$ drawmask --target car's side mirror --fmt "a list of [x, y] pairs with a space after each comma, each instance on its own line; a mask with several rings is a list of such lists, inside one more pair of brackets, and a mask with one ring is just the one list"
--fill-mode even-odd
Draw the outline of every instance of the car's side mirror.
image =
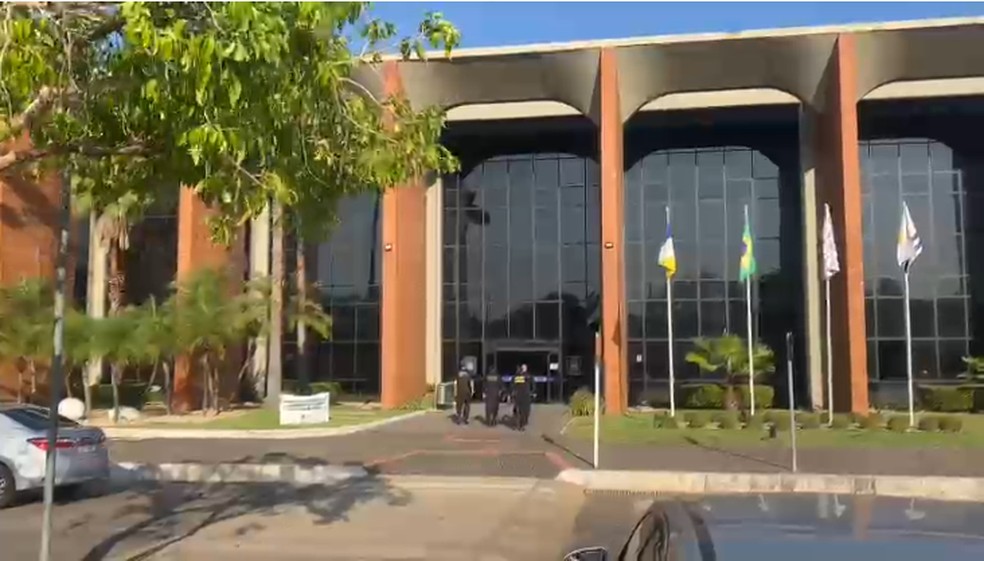
[[575, 550], [569, 553], [565, 556], [563, 561], [608, 561], [608, 551], [603, 547], [589, 547]]

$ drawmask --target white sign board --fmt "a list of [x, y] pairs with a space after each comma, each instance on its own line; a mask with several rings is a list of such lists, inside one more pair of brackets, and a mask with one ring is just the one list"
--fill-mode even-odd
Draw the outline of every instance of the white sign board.
[[282, 395], [280, 400], [279, 413], [279, 420], [281, 425], [320, 424], [329, 422], [330, 416], [330, 394], [326, 392], [308, 396]]

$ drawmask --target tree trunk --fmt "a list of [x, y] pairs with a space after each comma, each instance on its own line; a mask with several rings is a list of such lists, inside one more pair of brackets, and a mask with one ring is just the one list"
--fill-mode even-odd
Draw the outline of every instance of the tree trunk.
[[167, 415], [172, 415], [171, 374], [170, 364], [166, 358], [163, 362], [162, 367], [164, 371], [164, 383], [165, 405]]
[[115, 423], [119, 421], [120, 402], [119, 399], [119, 386], [121, 367], [118, 363], [114, 362], [111, 366], [111, 381], [113, 405], [113, 419]]
[[268, 358], [269, 362], [267, 378], [267, 398], [264, 403], [269, 407], [278, 407], [282, 386], [282, 341], [283, 319], [283, 300], [285, 277], [284, 238], [283, 222], [284, 218], [282, 206], [275, 201], [272, 206], [273, 216], [271, 252], [272, 286], [270, 306], [269, 352]]
[[85, 417], [88, 418], [93, 406], [92, 399], [92, 388], [88, 382], [88, 374], [85, 370], [83, 373], [83, 390], [85, 406]]
[[18, 366], [17, 373], [17, 403], [24, 403], [23, 388], [23, 370]]
[[37, 372], [35, 364], [33, 360], [28, 362], [28, 367], [31, 379], [31, 392], [32, 400], [36, 399], [37, 389]]
[[207, 353], [203, 353], [200, 360], [200, 364], [202, 372], [202, 410], [204, 415], [207, 416], [210, 410], [210, 402], [209, 404], [210, 394], [209, 387], [210, 379], [208, 373], [208, 364]]
[[67, 371], [65, 376], [65, 380], [66, 398], [72, 398], [74, 397], [71, 386], [71, 369], [66, 369]]
[[297, 368], [296, 377], [301, 393], [308, 394], [309, 376], [307, 360], [307, 331], [303, 316], [307, 299], [306, 256], [304, 238], [299, 228], [296, 233], [296, 283], [297, 295], [296, 302], [298, 317], [296, 328], [297, 356]]

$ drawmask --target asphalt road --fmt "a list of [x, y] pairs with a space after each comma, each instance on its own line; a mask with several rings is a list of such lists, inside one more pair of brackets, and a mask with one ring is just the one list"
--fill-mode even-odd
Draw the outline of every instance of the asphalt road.
[[[662, 497], [609, 493], [588, 493], [562, 484], [534, 480], [450, 479], [438, 482], [399, 478], [348, 484], [332, 490], [321, 487], [296, 488], [283, 485], [155, 486], [59, 504], [56, 510], [54, 559], [61, 561], [115, 559], [281, 561], [363, 559], [425, 559], [540, 560], [560, 559], [566, 550], [597, 544], [618, 552], [638, 519], [656, 501], [668, 513], [679, 561], [699, 560], [699, 548], [710, 545], [719, 560], [781, 559], [843, 561], [882, 558], [898, 561], [955, 561], [984, 559], [984, 505], [821, 495], [783, 495], [736, 497]], [[42, 505], [32, 500], [0, 513], [1, 559], [13, 561], [35, 560]], [[698, 538], [697, 527], [706, 527], [703, 543]]]

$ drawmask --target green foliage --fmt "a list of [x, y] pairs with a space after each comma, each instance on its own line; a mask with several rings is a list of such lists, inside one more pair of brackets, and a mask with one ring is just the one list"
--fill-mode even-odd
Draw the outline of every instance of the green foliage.
[[760, 415], [755, 415], [753, 416], [746, 416], [744, 421], [746, 430], [761, 432], [764, 430], [765, 426], [764, 416]]
[[966, 365], [966, 371], [958, 377], [961, 378], [984, 382], [984, 357], [967, 356], [962, 358], [963, 361]]
[[[754, 387], [756, 408], [769, 409], [773, 407], [774, 403], [775, 389], [771, 386], [756, 384]], [[749, 390], [747, 386], [743, 385], [737, 388], [740, 402], [744, 406], [750, 405], [749, 394]]]
[[734, 411], [722, 411], [714, 414], [713, 421], [722, 429], [730, 430], [740, 428], [741, 424], [738, 413]]
[[940, 416], [939, 426], [941, 431], [949, 433], [959, 433], [963, 428], [963, 420], [960, 416], [954, 415]]
[[790, 429], [790, 414], [786, 411], [773, 410], [766, 413], [765, 420], [773, 425], [778, 431], [785, 431]]
[[831, 428], [836, 429], [846, 429], [850, 427], [854, 424], [850, 416], [843, 414], [833, 414], [832, 420], [830, 424]]
[[918, 426], [919, 430], [926, 432], [938, 432], [940, 429], [940, 417], [934, 416], [925, 416], [920, 418], [918, 422]]
[[690, 428], [704, 428], [710, 423], [710, 416], [707, 412], [701, 411], [690, 411], [685, 413], [684, 420]]
[[972, 388], [953, 386], [920, 386], [921, 396], [922, 402], [926, 408], [932, 411], [943, 412], [968, 412], [973, 409], [974, 401], [974, 391]]
[[679, 418], [666, 415], [666, 416], [654, 418], [654, 425], [656, 428], [676, 430], [676, 429], [683, 428], [684, 425]]
[[817, 429], [822, 426], [820, 414], [809, 412], [797, 415], [797, 419], [800, 426], [805, 429]]
[[907, 416], [901, 415], [890, 416], [887, 422], [887, 427], [890, 432], [903, 433], [907, 431], [909, 427], [909, 420]]
[[866, 415], [860, 416], [858, 422], [860, 428], [867, 430], [874, 430], [882, 428], [885, 426], [885, 422], [882, 416], [878, 412], [873, 412]]
[[579, 417], [590, 416], [594, 414], [594, 394], [590, 389], [583, 387], [574, 392], [571, 397], [569, 403], [569, 409], [571, 417]]
[[685, 387], [683, 396], [684, 406], [688, 408], [697, 409], [720, 409], [724, 407], [724, 403], [725, 393], [724, 388], [717, 384], [702, 384], [698, 385]]
[[[439, 145], [444, 116], [439, 108], [412, 108], [406, 100], [384, 90], [383, 55], [391, 51], [405, 59], [426, 57], [425, 47], [442, 49], [446, 57], [460, 41], [460, 33], [438, 13], [427, 14], [413, 36], [400, 39], [394, 25], [373, 18], [366, 3], [130, 3], [119, 4], [75, 3], [66, 8], [50, 8], [45, 2], [10, 5], [2, 32], [0, 106], [0, 174], [36, 164], [67, 171], [77, 196], [99, 212], [119, 204], [128, 217], [186, 184], [218, 211], [211, 224], [216, 239], [229, 241], [237, 226], [260, 214], [270, 199], [287, 208], [314, 237], [328, 231], [335, 217], [335, 202], [342, 196], [403, 184], [427, 171], [445, 173], [457, 165], [451, 153]], [[33, 146], [26, 150], [6, 142], [29, 131]]]
[[[749, 374], [748, 351], [746, 342], [740, 337], [733, 335], [724, 335], [716, 338], [698, 338], [694, 343], [694, 349], [686, 354], [685, 359], [698, 367], [701, 371], [709, 374], [722, 373], [725, 377], [725, 384], [728, 389], [725, 396], [725, 406], [731, 410], [737, 406], [733, 392], [741, 377], [747, 380]], [[755, 371], [754, 376], [757, 380], [774, 372], [774, 354], [767, 345], [756, 343], [753, 348]]]

